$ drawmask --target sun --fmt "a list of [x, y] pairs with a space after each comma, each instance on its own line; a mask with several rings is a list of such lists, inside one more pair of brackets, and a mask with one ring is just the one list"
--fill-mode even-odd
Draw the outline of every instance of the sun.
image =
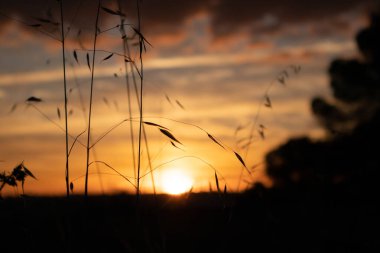
[[167, 170], [162, 172], [161, 175], [161, 186], [164, 192], [170, 194], [174, 195], [178, 195], [186, 192], [190, 190], [193, 184], [193, 181], [190, 176], [189, 176], [179, 169], [170, 169], [172, 170]]

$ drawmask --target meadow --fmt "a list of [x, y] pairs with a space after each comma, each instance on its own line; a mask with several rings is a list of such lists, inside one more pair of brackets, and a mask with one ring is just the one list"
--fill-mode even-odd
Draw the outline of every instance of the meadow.
[[[372, 11], [365, 23], [357, 10], [376, 9], [371, 1], [347, 4], [340, 1], [317, 3], [307, 17], [299, 16], [296, 21], [290, 17], [294, 10], [287, 5], [275, 8], [272, 2], [253, 5], [261, 18], [256, 19], [247, 2], [210, 1], [176, 4], [169, 1], [41, 1], [2, 2], [0, 6], [0, 48], [3, 54], [0, 73], [0, 93], [2, 112], [0, 195], [1, 252], [49, 251], [60, 252], [238, 252], [376, 252], [380, 247], [376, 231], [380, 223], [377, 181], [380, 165], [376, 147], [380, 140], [378, 131], [380, 122], [379, 85], [379, 13]], [[328, 74], [318, 72], [324, 63]]]

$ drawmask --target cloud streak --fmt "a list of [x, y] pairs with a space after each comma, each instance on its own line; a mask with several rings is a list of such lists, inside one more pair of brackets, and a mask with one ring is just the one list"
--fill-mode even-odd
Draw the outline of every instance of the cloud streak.
[[[163, 34], [182, 33], [181, 29], [186, 21], [202, 13], [206, 13], [210, 17], [211, 27], [211, 32], [215, 38], [233, 35], [244, 27], [250, 28], [253, 36], [257, 36], [256, 32], [272, 32], [283, 28], [289, 25], [302, 23], [330, 21], [331, 29], [338, 28], [343, 29], [349, 25], [348, 20], [343, 18], [344, 14], [354, 10], [368, 10], [375, 2], [371, 0], [356, 1], [336, 0], [332, 1], [326, 0], [317, 1], [309, 0], [302, 1], [292, 0], [283, 1], [273, 0], [264, 1], [228, 0], [197, 0], [180, 2], [168, 0], [145, 0], [142, 5], [143, 29], [151, 34]], [[38, 18], [49, 18], [58, 19], [58, 5], [56, 1], [36, 0], [32, 2], [27, 0], [19, 0], [17, 1], [1, 1], [0, 6], [1, 12], [0, 27], [10, 21], [4, 15], [18, 19], [30, 24], [41, 23]], [[82, 0], [83, 1], [67, 0], [64, 2], [66, 15], [65, 19], [69, 21], [72, 27], [85, 31], [91, 29], [95, 15], [96, 1]], [[127, 19], [132, 21], [136, 20], [136, 3], [132, 1], [123, 1], [122, 12], [126, 14]], [[114, 1], [105, 1], [104, 5], [115, 10], [119, 8], [116, 0]], [[101, 11], [101, 20], [109, 20], [116, 17]]]

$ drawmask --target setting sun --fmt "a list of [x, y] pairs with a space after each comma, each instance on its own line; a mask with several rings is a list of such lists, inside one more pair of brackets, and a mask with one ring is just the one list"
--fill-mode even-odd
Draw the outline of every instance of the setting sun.
[[190, 190], [193, 184], [192, 178], [180, 170], [169, 170], [167, 171], [162, 172], [161, 177], [161, 184], [163, 192], [174, 195], [182, 194], [183, 193]]

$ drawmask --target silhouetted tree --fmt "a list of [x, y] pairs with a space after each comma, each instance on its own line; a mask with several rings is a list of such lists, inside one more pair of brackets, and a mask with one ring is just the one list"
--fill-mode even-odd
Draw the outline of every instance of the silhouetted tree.
[[356, 42], [362, 56], [360, 59], [343, 60], [339, 59], [333, 61], [329, 68], [330, 84], [335, 101], [329, 102], [320, 97], [312, 99], [311, 104], [312, 113], [316, 116], [323, 127], [327, 130], [328, 136], [325, 140], [314, 141], [307, 137], [292, 139], [266, 155], [267, 174], [272, 178], [276, 187], [313, 187], [321, 188], [341, 186], [354, 194], [377, 192], [376, 182], [380, 175], [380, 158], [379, 153], [380, 135], [380, 34], [379, 13], [372, 14], [370, 26], [362, 30], [356, 35]]

